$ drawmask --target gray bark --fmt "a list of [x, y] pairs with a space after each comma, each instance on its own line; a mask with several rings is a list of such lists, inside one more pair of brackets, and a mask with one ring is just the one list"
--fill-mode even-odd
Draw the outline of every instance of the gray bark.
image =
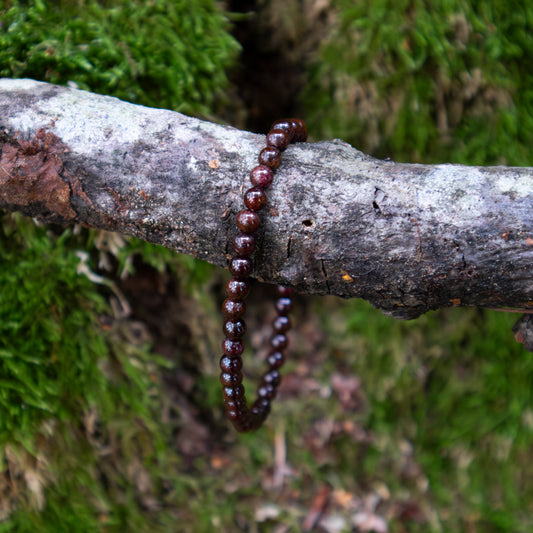
[[[283, 161], [268, 192], [269, 203], [262, 216], [261, 244], [255, 256], [255, 273], [261, 280], [291, 285], [301, 292], [363, 298], [397, 318], [413, 318], [429, 310], [455, 305], [473, 305], [483, 307], [533, 309], [533, 168], [403, 164], [373, 159], [340, 140], [291, 145], [283, 154]], [[172, 111], [142, 107], [105, 96], [28, 80], [0, 79], [0, 207], [55, 222], [77, 223], [136, 236], [225, 267], [234, 230], [234, 216], [242, 207], [242, 193], [248, 186], [248, 175], [266, 141], [263, 136], [187, 117]]]

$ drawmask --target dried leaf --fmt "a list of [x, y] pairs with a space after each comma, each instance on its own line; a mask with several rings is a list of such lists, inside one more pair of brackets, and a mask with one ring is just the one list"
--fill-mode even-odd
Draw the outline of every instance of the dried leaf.
[[356, 526], [358, 531], [363, 532], [386, 533], [388, 532], [388, 526], [386, 521], [380, 516], [370, 512], [363, 511], [357, 513], [353, 516], [352, 523]]

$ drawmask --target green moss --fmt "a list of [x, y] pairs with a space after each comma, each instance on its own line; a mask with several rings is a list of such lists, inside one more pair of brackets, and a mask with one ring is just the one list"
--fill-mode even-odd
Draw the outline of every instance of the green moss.
[[530, 165], [533, 161], [529, 148], [533, 140], [531, 85], [533, 76], [527, 51], [533, 47], [533, 9], [522, 2], [471, 2], [442, 0], [430, 3], [415, 1], [393, 2], [386, 0], [357, 2], [336, 0], [337, 20], [324, 44], [305, 93], [311, 131], [326, 137], [340, 137], [367, 151], [382, 157], [390, 156], [397, 160], [435, 162], [449, 161], [473, 164], [493, 164]]
[[[170, 364], [152, 352], [146, 341], [135, 342], [129, 334], [127, 321], [107, 320], [111, 313], [100, 288], [112, 288], [112, 281], [97, 286], [88, 278], [92, 261], [78, 251], [94, 240], [88, 231], [56, 230], [39, 226], [21, 216], [3, 215], [0, 233], [0, 255], [2, 259], [0, 313], [2, 343], [0, 349], [0, 400], [1, 404], [0, 435], [3, 453], [0, 479], [7, 471], [12, 478], [20, 477], [18, 490], [4, 495], [3, 512], [7, 514], [0, 530], [89, 532], [94, 531], [126, 531], [158, 530], [160, 515], [143, 512], [139, 502], [163, 498], [164, 485], [173, 477], [171, 465], [178, 458], [166, 448], [171, 425], [161, 426], [159, 421], [161, 406], [161, 370]], [[134, 243], [128, 243], [132, 254]]]
[[46, 229], [37, 227], [18, 217], [10, 221], [5, 219], [0, 236], [0, 254], [2, 258], [0, 281], [2, 296], [0, 303], [0, 335], [2, 339], [0, 354], [0, 408], [3, 414], [0, 420], [0, 438], [3, 442], [31, 432], [43, 420], [49, 417], [67, 418], [84, 408], [100, 394], [104, 379], [97, 367], [98, 359], [108, 352], [102, 337], [97, 315], [105, 308], [104, 301], [87, 278], [76, 271], [79, 260], [74, 250], [68, 249], [66, 243], [72, 231], [66, 230], [57, 238], [51, 239]]
[[0, 77], [28, 77], [58, 84], [72, 83], [80, 88], [103, 94], [109, 94], [135, 103], [178, 110], [190, 114], [209, 113], [227, 85], [225, 70], [234, 60], [239, 46], [227, 32], [227, 23], [220, 8], [211, 0], [190, 2], [186, 0], [152, 1], [121, 0], [114, 2], [100, 2], [93, 0], [48, 2], [44, 0], [25, 2], [14, 0], [0, 5]]

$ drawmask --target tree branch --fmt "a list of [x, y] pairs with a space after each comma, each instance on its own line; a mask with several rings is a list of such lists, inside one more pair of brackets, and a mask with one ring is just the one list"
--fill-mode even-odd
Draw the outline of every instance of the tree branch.
[[[456, 305], [473, 305], [483, 307], [533, 309], [533, 168], [403, 164], [372, 159], [340, 140], [292, 145], [287, 149], [269, 194], [269, 205], [263, 215], [261, 247], [255, 257], [257, 277], [294, 286], [301, 292], [364, 298], [395, 317], [413, 318], [429, 310]], [[265, 141], [263, 136], [187, 117], [175, 112], [133, 105], [110, 97], [28, 80], [4, 79], [0, 81], [0, 207], [50, 221], [85, 225], [133, 235], [224, 267], [234, 227], [234, 216], [242, 207], [242, 192], [248, 187], [248, 176]]]

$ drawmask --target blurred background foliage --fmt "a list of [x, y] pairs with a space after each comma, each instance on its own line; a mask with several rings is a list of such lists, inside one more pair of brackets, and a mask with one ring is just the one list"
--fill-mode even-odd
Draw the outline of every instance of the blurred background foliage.
[[[235, 435], [223, 419], [217, 374], [220, 331], [218, 309], [225, 273], [191, 258], [123, 236], [79, 228], [48, 227], [18, 215], [2, 214], [0, 287], [0, 531], [88, 532], [99, 531], [209, 532], [214, 531], [530, 532], [533, 527], [533, 404], [531, 393], [533, 358], [514, 342], [510, 328], [517, 316], [472, 309], [443, 310], [406, 323], [386, 318], [365, 303], [299, 296], [292, 350], [279, 397], [266, 429], [250, 435]], [[197, 1], [0, 0], [0, 76], [32, 78], [112, 95], [143, 105], [163, 107], [263, 132], [279, 116], [300, 115], [306, 119], [313, 139], [340, 137], [372, 155], [414, 162], [532, 165], [533, 7], [522, 1], [261, 0]], [[266, 335], [267, 289], [257, 286], [250, 304], [251, 345], [257, 347]]]
[[[387, 0], [369, 1], [337, 0], [338, 17], [322, 45], [318, 59], [311, 69], [310, 82], [305, 91], [305, 101], [310, 110], [311, 131], [320, 123], [325, 135], [359, 140], [361, 148], [382, 157], [392, 155], [398, 160], [436, 162], [451, 160], [468, 164], [505, 164], [526, 166], [532, 163], [529, 146], [533, 138], [533, 94], [530, 89], [533, 36], [530, 31], [532, 12], [527, 2], [519, 1], [506, 2], [494, 1], [470, 2], [459, 0], [428, 2], [405, 0], [393, 2]], [[328, 103], [333, 100], [338, 104], [332, 110]]]

